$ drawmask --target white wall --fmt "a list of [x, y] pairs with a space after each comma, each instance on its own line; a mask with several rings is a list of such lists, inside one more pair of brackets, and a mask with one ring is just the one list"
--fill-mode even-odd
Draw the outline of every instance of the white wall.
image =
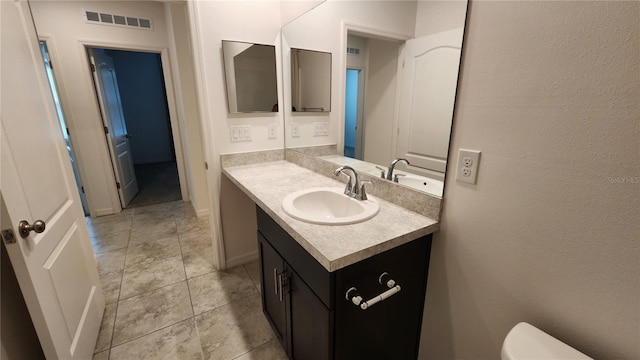
[[191, 203], [199, 216], [203, 216], [209, 213], [208, 193], [205, 175], [204, 158], [204, 150], [202, 136], [201, 120], [195, 81], [194, 54], [191, 44], [191, 36], [189, 26], [189, 18], [186, 4], [175, 2], [173, 3], [165, 3], [169, 39], [172, 58], [171, 64], [174, 77], [180, 80], [174, 81], [175, 93], [182, 95], [176, 97], [178, 116], [183, 119], [181, 123], [182, 145], [188, 155], [185, 159], [185, 165]]
[[[61, 1], [32, 1], [31, 7], [38, 34], [49, 39], [49, 46], [62, 100], [62, 104], [80, 165], [80, 170], [92, 212], [92, 216], [108, 214], [119, 211], [120, 207], [115, 187], [115, 183], [94, 89], [83, 44], [96, 45], [104, 47], [113, 44], [127, 48], [157, 50], [168, 48], [167, 31], [163, 4], [157, 2]], [[154, 31], [130, 29], [121, 27], [86, 24], [83, 17], [83, 9], [150, 18], [153, 22]]]
[[461, 147], [482, 150], [477, 186], [466, 185], [455, 181], [455, 160], [448, 166], [441, 231], [434, 236], [421, 344], [421, 359], [498, 359], [503, 338], [517, 322], [527, 321], [593, 357], [604, 359], [640, 359], [640, 252], [639, 248], [640, 190], [640, 81], [637, 62], [640, 56], [640, 2], [474, 2], [470, 5], [453, 130], [452, 155]]
[[431, 0], [427, 1], [418, 1], [416, 19], [415, 37], [417, 38], [453, 29], [462, 27], [465, 21], [467, 2], [466, 0]]
[[389, 165], [395, 154], [393, 146], [394, 121], [396, 109], [396, 100], [398, 65], [398, 59], [401, 43], [369, 38], [369, 56], [367, 70], [364, 127], [365, 136], [364, 151], [364, 161], [381, 165]]
[[[195, 1], [189, 3], [189, 7], [193, 40], [196, 52], [196, 77], [199, 94], [203, 136], [205, 147], [205, 160], [209, 165], [207, 176], [207, 185], [210, 189], [209, 200], [217, 259], [231, 263], [249, 260], [256, 257], [257, 243], [254, 233], [250, 238], [243, 236], [242, 228], [246, 228], [246, 217], [255, 218], [255, 212], [248, 213], [222, 205], [230, 202], [238, 205], [237, 209], [245, 209], [253, 206], [249, 198], [236, 192], [221, 190], [221, 172], [219, 154], [284, 148], [282, 113], [244, 114], [228, 114], [226, 100], [222, 46], [222, 40], [231, 40], [264, 44], [276, 46], [276, 54], [280, 53], [280, 20], [281, 3], [273, 1], [244, 1], [240, 2], [226, 1]], [[230, 142], [229, 127], [233, 125], [251, 125], [253, 141], [241, 142]], [[267, 132], [269, 124], [276, 124], [278, 128], [278, 139], [268, 139]], [[278, 89], [282, 90], [281, 78], [281, 58], [277, 56], [277, 69]], [[282, 103], [281, 90], [278, 90], [279, 103]], [[225, 212], [225, 216], [221, 218], [220, 211]], [[224, 238], [224, 245], [219, 241]]]

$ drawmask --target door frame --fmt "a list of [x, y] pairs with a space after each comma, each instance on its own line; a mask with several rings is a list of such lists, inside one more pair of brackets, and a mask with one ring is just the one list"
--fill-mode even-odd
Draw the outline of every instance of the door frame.
[[[347, 49], [348, 33], [367, 38], [373, 38], [404, 43], [406, 41], [412, 38], [412, 34], [407, 34], [388, 32], [383, 30], [344, 21], [342, 24], [341, 49]], [[338, 106], [339, 110], [343, 115], [345, 110], [346, 80], [347, 59], [346, 54], [339, 56], [339, 62], [338, 67], [340, 70], [339, 76], [340, 86], [340, 90]], [[344, 150], [344, 121], [339, 128], [337, 147], [339, 152]], [[397, 128], [397, 119], [399, 112], [399, 105], [397, 100], [394, 111], [394, 128]], [[400, 53], [397, 55], [400, 57], [404, 48], [404, 44], [402, 44]], [[398, 72], [402, 67], [401, 62], [398, 62]], [[393, 148], [395, 149], [395, 144], [392, 139]], [[396, 95], [399, 89], [396, 85]], [[365, 82], [365, 93], [367, 84]]]
[[[173, 77], [170, 59], [169, 48], [126, 44], [122, 43], [79, 39], [78, 44], [79, 48], [86, 62], [86, 66], [84, 70], [86, 76], [84, 76], [86, 84], [89, 88], [95, 89], [93, 78], [90, 68], [90, 60], [87, 54], [87, 48], [99, 48], [113, 50], [120, 50], [136, 52], [156, 53], [160, 54], [168, 108], [177, 166], [182, 199], [184, 201], [189, 200], [189, 190], [184, 156], [183, 137], [184, 120], [179, 117], [177, 111], [177, 103], [174, 91]], [[114, 209], [118, 209], [122, 210], [114, 174], [113, 179], [109, 179], [109, 193]], [[114, 171], [111, 159], [103, 159], [103, 166], [106, 173], [112, 174]], [[113, 155], [105, 137], [104, 142], [101, 146], [105, 147], [106, 154]], [[95, 102], [96, 108], [100, 114], [103, 113], [96, 97]], [[93, 209], [90, 209], [92, 217], [94, 215]], [[104, 127], [101, 119], [100, 128]], [[103, 214], [94, 214], [98, 216]]]

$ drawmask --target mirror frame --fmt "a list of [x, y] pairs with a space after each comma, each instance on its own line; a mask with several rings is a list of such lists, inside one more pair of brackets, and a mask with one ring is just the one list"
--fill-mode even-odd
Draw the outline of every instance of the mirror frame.
[[[290, 83], [291, 89], [288, 100], [291, 105], [292, 111], [295, 107], [295, 113], [313, 112], [314, 113], [327, 113], [331, 112], [332, 93], [331, 88], [332, 85], [331, 76], [333, 69], [333, 54], [329, 52], [297, 48], [290, 48], [290, 53], [289, 66], [291, 70], [291, 79]], [[295, 52], [300, 53], [306, 53], [310, 55], [319, 55], [321, 56], [328, 55], [328, 73], [326, 73], [326, 69], [319, 69], [319, 76], [328, 75], [322, 86], [322, 91], [323, 93], [325, 88], [328, 94], [319, 94], [318, 97], [325, 98], [322, 102], [328, 101], [328, 106], [312, 107], [311, 108], [305, 107], [296, 108], [293, 99], [294, 79], [294, 71], [293, 60]], [[303, 83], [303, 79], [298, 79], [298, 83], [297, 87], [302, 88], [306, 88]], [[316, 84], [305, 84], [312, 88]], [[296, 69], [300, 69], [300, 65], [298, 64]], [[318, 101], [312, 101], [313, 104]]]
[[[223, 69], [225, 80], [225, 91], [227, 99], [227, 110], [229, 114], [240, 114], [263, 113], [267, 113], [278, 112], [278, 108], [273, 105], [278, 103], [278, 83], [276, 49], [275, 45], [252, 43], [243, 41], [223, 40], [221, 45], [223, 61]], [[254, 46], [267, 47], [273, 51], [273, 72], [269, 71], [269, 77], [273, 76], [273, 84], [274, 88], [269, 92], [273, 92], [274, 100], [270, 110], [264, 109], [266, 110], [259, 109], [243, 111], [238, 111], [238, 101], [237, 72], [234, 65], [233, 69], [227, 64], [234, 62], [235, 55], [225, 52], [225, 44], [243, 44], [250, 45], [244, 50], [247, 50]], [[232, 103], [232, 99], [236, 99], [235, 110]]]

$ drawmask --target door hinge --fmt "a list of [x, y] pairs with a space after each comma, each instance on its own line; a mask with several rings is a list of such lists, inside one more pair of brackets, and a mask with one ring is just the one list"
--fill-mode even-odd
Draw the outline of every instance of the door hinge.
[[81, 191], [84, 195], [85, 194], [85, 190], [83, 186], [81, 186]]
[[109, 134], [109, 131], [107, 126], [104, 126], [104, 130], [105, 134]]
[[121, 189], [121, 184], [118, 182], [116, 182], [117, 189]]
[[90, 68], [91, 72], [95, 72], [96, 70], [95, 65], [92, 63], [90, 63]]

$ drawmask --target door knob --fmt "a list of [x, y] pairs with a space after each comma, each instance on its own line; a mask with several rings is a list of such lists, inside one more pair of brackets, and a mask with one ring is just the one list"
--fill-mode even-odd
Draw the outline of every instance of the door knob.
[[22, 238], [24, 238], [28, 237], [31, 231], [33, 231], [37, 233], [41, 233], [45, 231], [46, 225], [44, 221], [40, 220], [35, 221], [33, 225], [29, 224], [29, 222], [25, 220], [21, 220], [19, 224], [19, 232]]

